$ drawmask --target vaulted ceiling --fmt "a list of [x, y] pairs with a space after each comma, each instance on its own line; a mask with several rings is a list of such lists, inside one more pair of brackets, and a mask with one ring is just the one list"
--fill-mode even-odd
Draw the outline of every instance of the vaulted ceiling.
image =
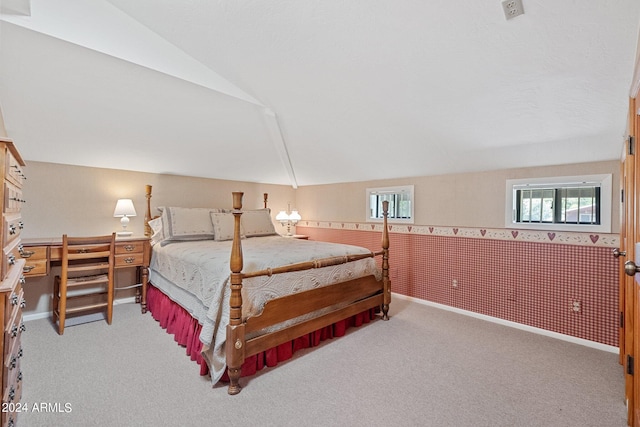
[[500, 0], [453, 2], [449, 0], [360, 0], [346, 1], [324, 0], [188, 0], [0, 0], [0, 104], [8, 133], [28, 160], [298, 186], [616, 159], [620, 157], [640, 24], [640, 3], [636, 0], [523, 0], [525, 14], [507, 21]]

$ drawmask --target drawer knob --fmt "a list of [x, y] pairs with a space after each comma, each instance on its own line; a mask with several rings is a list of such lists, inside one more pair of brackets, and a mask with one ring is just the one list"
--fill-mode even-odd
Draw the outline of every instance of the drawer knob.
[[131, 252], [135, 250], [135, 246], [131, 245], [126, 245], [122, 247], [126, 250], [126, 251]]
[[14, 292], [11, 296], [10, 301], [11, 301], [11, 305], [16, 306], [14, 305], [18, 305], [18, 294], [17, 296]]
[[23, 272], [26, 273], [28, 273], [35, 268], [35, 266], [31, 266], [25, 265], [23, 268]]
[[20, 308], [25, 308], [26, 306], [26, 301], [23, 297], [20, 303]]
[[135, 260], [135, 258], [133, 257], [126, 257], [128, 258], [124, 258], [124, 262], [130, 264], [134, 262]]
[[15, 263], [15, 256], [12, 254], [11, 253], [8, 257], [8, 261], [9, 265], [14, 265]]

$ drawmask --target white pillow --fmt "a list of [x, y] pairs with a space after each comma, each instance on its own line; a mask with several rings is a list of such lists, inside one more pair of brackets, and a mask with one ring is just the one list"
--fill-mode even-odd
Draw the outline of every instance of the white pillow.
[[[210, 212], [210, 222], [212, 223], [214, 231], [214, 240], [219, 241], [233, 240], [234, 234], [234, 226], [235, 220], [233, 214], [229, 212]], [[241, 238], [244, 238], [244, 234], [241, 222]]]
[[244, 233], [246, 237], [264, 236], [277, 234], [270, 215], [270, 209], [266, 208], [264, 209], [252, 210], [244, 211], [241, 217], [241, 222]]
[[162, 219], [164, 236], [166, 241], [201, 240], [214, 239], [214, 231], [210, 216], [210, 212], [218, 212], [220, 209], [208, 208], [193, 208], [171, 207], [165, 207], [162, 214]]
[[148, 221], [148, 225], [149, 225], [153, 232], [151, 239], [151, 244], [152, 246], [158, 243], [160, 243], [165, 239], [162, 224], [162, 217], [157, 217], [152, 220]]

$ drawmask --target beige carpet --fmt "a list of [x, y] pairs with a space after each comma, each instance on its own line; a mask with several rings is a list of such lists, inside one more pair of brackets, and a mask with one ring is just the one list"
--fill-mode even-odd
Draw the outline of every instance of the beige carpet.
[[[349, 426], [573, 426], [622, 427], [626, 425], [623, 374], [614, 354], [541, 336], [395, 298], [390, 322], [376, 321], [311, 350], [299, 351], [292, 360], [242, 381], [244, 389], [238, 396], [228, 396], [225, 387], [212, 387], [207, 378], [199, 377], [197, 367], [148, 314], [141, 315], [137, 304], [116, 305], [113, 326], [101, 321], [72, 327], [59, 337], [48, 320], [29, 321], [23, 337], [24, 356], [21, 363], [24, 376], [23, 399], [28, 411], [19, 415], [19, 426]], [[46, 412], [33, 412], [34, 405], [47, 404]]]

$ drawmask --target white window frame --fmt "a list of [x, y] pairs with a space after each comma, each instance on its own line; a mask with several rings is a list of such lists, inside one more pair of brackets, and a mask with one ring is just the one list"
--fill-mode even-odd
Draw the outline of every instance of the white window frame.
[[[591, 175], [556, 177], [533, 178], [525, 179], [510, 179], [506, 181], [505, 228], [530, 229], [535, 229], [555, 231], [590, 232], [596, 232], [611, 233], [612, 197], [612, 174], [599, 174], [597, 175]], [[516, 222], [516, 205], [517, 201], [515, 195], [517, 190], [526, 187], [534, 188], [551, 187], [569, 187], [573, 185], [591, 183], [595, 186], [600, 186], [600, 224], [588, 225], [590, 224], [580, 224], [546, 223], [542, 224], [532, 223], [522, 223]]]
[[407, 185], [403, 186], [368, 188], [366, 190], [366, 210], [365, 217], [367, 222], [372, 222], [383, 223], [383, 218], [373, 218], [370, 216], [371, 208], [371, 196], [377, 194], [402, 194], [409, 195], [410, 205], [410, 218], [393, 218], [389, 215], [388, 220], [389, 223], [398, 223], [413, 224], [415, 219], [414, 212], [415, 201], [414, 198], [414, 185]]

